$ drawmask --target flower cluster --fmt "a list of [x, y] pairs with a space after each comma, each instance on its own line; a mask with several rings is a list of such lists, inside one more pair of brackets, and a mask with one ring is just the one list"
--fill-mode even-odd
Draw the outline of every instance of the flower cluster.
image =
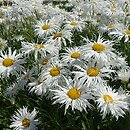
[[[98, 109], [104, 119], [107, 115], [111, 115], [117, 119], [120, 117], [124, 117], [125, 113], [130, 110], [129, 96], [130, 96], [129, 92], [126, 87], [129, 82], [130, 74], [130, 65], [125, 56], [123, 57], [122, 53], [115, 47], [124, 44], [128, 44], [130, 36], [130, 20], [129, 16], [130, 4], [130, 0], [69, 0], [62, 4], [63, 0], [54, 0], [59, 2], [59, 4], [53, 4], [53, 2], [48, 2], [46, 5], [43, 0], [6, 0], [5, 2], [1, 2], [0, 11], [0, 26], [1, 30], [0, 39], [0, 76], [1, 80], [7, 79], [8, 85], [4, 91], [5, 96], [15, 99], [20, 91], [27, 91], [32, 94], [36, 94], [38, 96], [44, 96], [53, 101], [53, 104], [59, 103], [65, 107], [65, 115], [70, 107], [74, 111], [76, 110], [88, 112], [94, 109]], [[31, 113], [28, 111], [28, 107], [22, 107], [12, 117], [10, 127], [19, 130], [35, 130], [40, 122], [40, 120], [35, 118], [38, 112], [34, 109]], [[122, 81], [120, 86], [113, 85], [109, 84], [111, 81]]]

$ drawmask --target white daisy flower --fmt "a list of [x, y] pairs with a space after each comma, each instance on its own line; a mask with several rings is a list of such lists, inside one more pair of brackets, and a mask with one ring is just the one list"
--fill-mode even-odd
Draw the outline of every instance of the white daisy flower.
[[12, 98], [16, 95], [18, 94], [19, 90], [21, 90], [21, 88], [19, 88], [17, 83], [13, 83], [13, 84], [6, 88], [5, 92], [5, 96], [10, 96], [8, 97]]
[[54, 57], [50, 54], [45, 55], [47, 56], [41, 56], [41, 57], [38, 61], [38, 62], [40, 66], [40, 68], [45, 68], [51, 64], [52, 57], [53, 59]]
[[57, 22], [56, 24], [55, 21], [53, 19], [52, 17], [52, 19], [44, 21], [42, 20], [38, 21], [36, 25], [35, 26], [35, 31], [38, 36], [39, 34], [39, 37], [43, 38], [52, 34], [54, 34], [58, 29], [59, 31], [59, 27]]
[[42, 70], [47, 70], [45, 69], [49, 67], [47, 66], [51, 66], [51, 64], [55, 64], [58, 60], [59, 62], [59, 55], [56, 55], [54, 56], [50, 54], [45, 55], [47, 56], [41, 56], [41, 57], [38, 61], [39, 65], [39, 69]]
[[63, 77], [64, 79], [64, 75], [66, 72], [64, 68], [63, 69], [63, 64], [62, 64], [58, 62], [57, 63], [53, 63], [41, 72], [41, 76], [40, 74], [41, 79], [45, 80], [46, 83], [49, 87], [51, 84], [52, 87], [57, 84], [58, 84], [58, 81], [62, 79]]
[[93, 85], [102, 84], [104, 81], [104, 79], [102, 78], [106, 77], [110, 78], [110, 73], [114, 71], [112, 70], [110, 70], [109, 67], [105, 66], [104, 65], [102, 62], [100, 62], [96, 64], [95, 63], [90, 61], [88, 64], [83, 63], [85, 64], [81, 66], [79, 65], [75, 65], [75, 67], [79, 70], [71, 72], [75, 74], [76, 74], [75, 77], [75, 78], [80, 80], [78, 81], [82, 84], [84, 84], [88, 86], [89, 88], [90, 86], [90, 84], [95, 84]]
[[102, 24], [99, 26], [99, 28], [101, 32], [105, 32], [109, 33], [116, 30], [118, 27], [119, 26], [122, 24], [116, 21], [110, 21], [112, 22], [108, 21], [110, 22]]
[[98, 90], [97, 88], [95, 94], [95, 95], [97, 98], [96, 102], [98, 103], [98, 110], [99, 108], [101, 112], [104, 119], [106, 116], [106, 115], [110, 113], [114, 118], [115, 116], [117, 120], [120, 116], [123, 117], [125, 113], [125, 111], [127, 111], [129, 107], [128, 108], [127, 96], [124, 94], [120, 94], [111, 88], [107, 86], [99, 86]]
[[9, 13], [13, 11], [13, 7], [8, 5], [3, 5], [0, 7], [0, 11], [2, 11], [4, 13]]
[[128, 82], [130, 78], [130, 68], [122, 68], [121, 70], [117, 71], [118, 79], [119, 79], [124, 82]]
[[29, 87], [29, 92], [32, 93], [33, 92], [38, 95], [42, 95], [46, 93], [48, 91], [49, 87], [41, 78], [40, 80], [40, 76], [38, 79], [34, 81], [29, 83], [27, 87], [28, 89]]
[[117, 38], [118, 40], [122, 40], [120, 39], [124, 38], [124, 42], [127, 42], [128, 41], [130, 36], [130, 32], [129, 25], [120, 24], [122, 25], [118, 26], [118, 28], [114, 31], [110, 32], [109, 35], [115, 37], [113, 38]]
[[62, 29], [64, 30], [60, 30], [52, 35], [53, 36], [48, 37], [47, 43], [51, 43], [58, 47], [60, 50], [62, 48], [62, 44], [65, 46], [67, 46], [67, 41], [69, 41], [71, 45], [72, 39], [71, 41], [72, 34], [70, 30]]
[[16, 75], [17, 73], [18, 72], [23, 71], [24, 67], [20, 65], [24, 63], [25, 63], [24, 59], [22, 59], [22, 55], [20, 54], [16, 54], [16, 50], [12, 52], [11, 48], [8, 48], [8, 54], [6, 51], [5, 53], [1, 52], [0, 63], [0, 75], [2, 75], [4, 77], [11, 75], [9, 74]]
[[112, 60], [115, 59], [116, 55], [115, 52], [116, 52], [114, 48], [112, 48], [113, 44], [113, 41], [106, 40], [104, 39], [99, 35], [97, 41], [88, 41], [90, 40], [85, 38], [83, 39], [87, 42], [86, 45], [82, 46], [82, 51], [83, 49], [85, 59], [90, 60], [92, 58], [93, 58], [97, 61], [102, 60], [103, 62], [107, 62]]
[[28, 5], [27, 5], [31, 12], [38, 11], [41, 6], [42, 8], [42, 2], [44, 1], [39, 0], [35, 1], [37, 0], [30, 0], [29, 2], [28, 0]]
[[32, 70], [23, 71], [23, 73], [21, 73], [17, 79], [18, 85], [20, 88], [24, 88], [27, 84], [29, 81], [34, 81], [35, 78], [33, 77], [36, 75], [34, 71], [33, 72], [33, 68]]
[[44, 44], [40, 43], [42, 44], [32, 43], [26, 42], [22, 42], [22, 46], [21, 51], [26, 54], [30, 54], [30, 53], [34, 52], [34, 56], [36, 61], [38, 58], [38, 54], [40, 54], [42, 56], [46, 56], [47, 52], [53, 55], [57, 54], [58, 52], [58, 47], [57, 49], [54, 45], [48, 44]]
[[112, 61], [106, 62], [107, 67], [108, 66], [111, 66], [112, 68], [116, 68], [120, 69], [125, 67], [129, 65], [128, 64], [126, 60], [126, 57], [122, 57], [119, 53], [115, 58], [116, 59], [110, 60]]
[[6, 20], [7, 19], [5, 15], [1, 14], [3, 15], [0, 15], [0, 23], [4, 23]]
[[65, 25], [64, 26], [65, 29], [73, 30], [82, 31], [85, 27], [86, 22], [82, 19], [77, 17], [77, 16], [73, 17], [72, 17], [64, 22]]
[[65, 53], [61, 53], [61, 57], [62, 57], [61, 61], [67, 64], [69, 63], [71, 65], [81, 62], [81, 61], [84, 57], [84, 56], [80, 47], [75, 47], [73, 48], [65, 48], [66, 53], [65, 51]]
[[109, 17], [110, 17], [114, 18], [112, 17], [117, 18], [119, 19], [125, 15], [125, 14], [122, 8], [119, 6], [117, 7], [113, 6], [109, 7], [111, 6], [105, 8], [101, 8], [103, 9], [103, 14]]
[[55, 105], [55, 103], [59, 103], [63, 105], [65, 105], [65, 113], [66, 115], [66, 111], [69, 107], [69, 105], [72, 109], [73, 112], [75, 108], [76, 109], [80, 111], [84, 111], [83, 110], [87, 112], [87, 110], [85, 109], [90, 108], [91, 110], [92, 106], [89, 102], [89, 100], [93, 99], [93, 96], [91, 94], [91, 90], [89, 89], [84, 89], [84, 87], [77, 81], [76, 80], [74, 81], [66, 79], [66, 83], [65, 84], [67, 85], [63, 86], [64, 85], [60, 86], [58, 84], [59, 89], [51, 90], [50, 90], [54, 96], [53, 97], [52, 99], [55, 100], [54, 103]]
[[32, 112], [29, 112], [27, 107], [22, 107], [24, 108], [21, 108], [15, 112], [15, 114], [13, 115], [11, 120], [12, 122], [10, 126], [10, 128], [13, 128], [15, 130], [37, 130], [37, 125], [40, 123], [38, 119], [35, 119], [37, 115], [38, 112], [37, 112], [35, 108], [34, 109]]

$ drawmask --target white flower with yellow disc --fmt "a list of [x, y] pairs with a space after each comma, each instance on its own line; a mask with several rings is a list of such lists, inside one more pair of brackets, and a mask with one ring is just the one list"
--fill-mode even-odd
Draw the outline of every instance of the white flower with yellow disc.
[[122, 25], [118, 26], [119, 27], [115, 30], [109, 33], [109, 35], [119, 40], [122, 40], [123, 37], [124, 39], [123, 38], [124, 42], [128, 42], [130, 38], [130, 32], [129, 25], [120, 24]]
[[64, 28], [67, 29], [74, 31], [73, 30], [81, 31], [82, 33], [82, 31], [85, 27], [86, 22], [82, 19], [76, 16], [74, 16], [68, 19], [64, 22]]
[[101, 112], [104, 119], [107, 116], [105, 115], [111, 114], [114, 118], [115, 116], [117, 120], [120, 116], [123, 117], [125, 113], [125, 111], [127, 111], [129, 107], [128, 104], [127, 100], [127, 96], [124, 95], [126, 94], [120, 94], [113, 89], [108, 86], [99, 86], [97, 90], [96, 88], [95, 96], [97, 97], [96, 103], [97, 101], [98, 107], [99, 110], [100, 108], [100, 112]]
[[62, 58], [62, 62], [66, 63], [66, 64], [70, 63], [70, 65], [74, 65], [75, 63], [79, 63], [80, 62], [81, 64], [81, 59], [83, 59], [84, 58], [83, 53], [80, 47], [76, 47], [72, 48], [65, 48], [66, 53], [65, 51], [65, 53], [61, 53]]
[[22, 42], [22, 46], [21, 51], [26, 54], [30, 54], [30, 53], [34, 52], [35, 61], [37, 58], [38, 60], [38, 54], [40, 54], [42, 56], [46, 56], [46, 54], [47, 52], [53, 55], [57, 54], [58, 52], [58, 48], [57, 48], [53, 45], [49, 44], [45, 44], [41, 43], [40, 44], [36, 43]]
[[77, 69], [77, 71], [73, 71], [72, 73], [76, 74], [75, 77], [75, 78], [80, 80], [78, 81], [82, 84], [84, 84], [88, 86], [89, 88], [90, 86], [90, 84], [95, 84], [93, 85], [102, 84], [104, 81], [104, 79], [102, 78], [107, 77], [109, 78], [110, 77], [110, 73], [114, 71], [112, 70], [108, 67], [104, 66], [102, 62], [98, 63], [92, 62], [91, 61], [87, 64], [84, 63], [84, 65], [80, 64], [82, 65], [75, 65], [75, 66]]
[[38, 21], [36, 25], [35, 26], [35, 30], [34, 30], [39, 37], [43, 38], [47, 36], [51, 36], [49, 35], [54, 34], [58, 29], [59, 31], [59, 27], [57, 22], [56, 24], [55, 21], [53, 18], [45, 21], [43, 20]]
[[24, 108], [21, 108], [15, 112], [15, 114], [13, 115], [11, 120], [12, 122], [10, 126], [10, 128], [12, 128], [16, 130], [37, 130], [37, 125], [41, 122], [37, 119], [35, 119], [37, 115], [38, 112], [37, 112], [35, 108], [32, 112], [29, 112], [27, 107], [22, 107]]
[[29, 83], [27, 87], [28, 88], [30, 93], [35, 93], [37, 95], [41, 95], [45, 94], [48, 90], [50, 86], [47, 85], [44, 80], [43, 80], [39, 78], [37, 79], [33, 80], [35, 81]]
[[59, 103], [63, 105], [65, 105], [65, 114], [66, 112], [66, 111], [70, 106], [72, 109], [73, 112], [75, 108], [76, 109], [80, 111], [84, 111], [83, 110], [87, 112], [86, 108], [92, 108], [92, 106], [89, 102], [89, 100], [93, 99], [93, 96], [91, 94], [91, 90], [89, 89], [84, 88], [77, 80], [74, 81], [66, 79], [65, 84], [67, 85], [63, 86], [64, 85], [60, 86], [58, 84], [59, 89], [51, 90], [53, 94], [53, 98], [51, 99], [55, 100], [54, 103], [55, 105], [55, 103]]
[[46, 67], [48, 68], [43, 69], [41, 73], [40, 78], [45, 81], [45, 82], [48, 86], [52, 85], [50, 86], [54, 87], [52, 86], [58, 84], [58, 81], [64, 78], [64, 76], [66, 72], [64, 68], [63, 69], [63, 64], [62, 64], [59, 62], [55, 63], [53, 63], [48, 66]]
[[114, 51], [116, 52], [114, 49], [113, 47], [112, 49], [113, 41], [106, 40], [99, 35], [97, 41], [88, 41], [90, 40], [85, 38], [83, 39], [87, 42], [86, 45], [82, 46], [82, 47], [84, 54], [85, 58], [88, 60], [92, 58], [93, 58], [97, 61], [102, 60], [103, 62], [107, 62], [113, 60], [111, 59], [115, 59], [116, 55], [114, 52]]
[[16, 72], [23, 71], [24, 68], [23, 67], [21, 64], [25, 63], [24, 59], [22, 59], [22, 54], [16, 54], [16, 50], [14, 51], [11, 50], [11, 48], [8, 48], [8, 52], [1, 52], [0, 55], [1, 53], [0, 60], [0, 75], [4, 77], [11, 75], [9, 74], [15, 75], [18, 73]]
[[72, 41], [71, 40], [72, 34], [70, 30], [64, 29], [62, 29], [58, 31], [49, 37], [48, 38], [47, 43], [51, 43], [56, 46], [60, 49], [63, 47], [61, 46], [67, 46], [67, 41], [71, 42], [69, 43], [70, 45]]

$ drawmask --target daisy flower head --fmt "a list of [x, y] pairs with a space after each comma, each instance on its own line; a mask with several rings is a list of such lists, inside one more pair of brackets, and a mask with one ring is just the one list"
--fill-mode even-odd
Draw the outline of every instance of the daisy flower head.
[[116, 52], [112, 46], [113, 46], [113, 41], [107, 40], [106, 41], [103, 37], [102, 38], [100, 34], [97, 39], [97, 41], [91, 41], [88, 39], [85, 38], [83, 39], [87, 42], [85, 46], [84, 44], [82, 48], [84, 55], [85, 59], [88, 60], [92, 59], [92, 58], [96, 60], [97, 61], [103, 60], [101, 61], [106, 62], [113, 60], [111, 59], [115, 59], [116, 55], [115, 52]]
[[41, 43], [40, 44], [36, 43], [22, 42], [22, 46], [21, 51], [26, 54], [29, 54], [34, 52], [34, 56], [36, 61], [38, 58], [38, 54], [40, 54], [42, 56], [46, 56], [47, 53], [49, 53], [53, 55], [57, 54], [58, 52], [58, 48], [57, 48], [53, 45], [49, 44], [45, 44]]
[[129, 67], [127, 68], [122, 68], [121, 70], [117, 71], [118, 79], [119, 79], [123, 82], [128, 82], [130, 78], [130, 68]]
[[5, 15], [4, 14], [0, 14], [0, 23], [4, 23], [6, 20], [7, 19]]
[[39, 9], [42, 5], [42, 1], [40, 0], [35, 1], [37, 0], [31, 0], [29, 1], [28, 2], [28, 7], [31, 11], [32, 12], [40, 10]]
[[38, 112], [37, 112], [35, 108], [34, 109], [32, 112], [29, 111], [27, 107], [23, 107], [23, 108], [18, 109], [12, 117], [11, 122], [12, 120], [11, 126], [10, 124], [10, 128], [12, 128], [16, 130], [37, 130], [37, 125], [40, 123], [38, 119], [35, 119], [37, 115]]
[[[49, 18], [53, 18], [52, 17], [56, 18], [57, 23], [60, 25], [61, 23], [62, 20], [63, 22], [65, 15], [64, 17], [64, 13], [68, 13], [62, 8], [63, 9], [59, 8], [59, 5], [55, 5], [52, 3], [48, 3], [50, 4], [47, 4], [45, 8], [45, 13], [43, 10], [43, 16], [48, 15]], [[43, 6], [42, 10], [44, 8]]]
[[120, 6], [116, 6], [116, 7], [112, 5], [113, 6], [105, 7], [107, 8], [102, 8], [103, 10], [103, 14], [107, 16], [108, 17], [121, 19], [125, 14], [123, 10]]
[[39, 78], [29, 83], [27, 87], [30, 93], [35, 93], [37, 95], [41, 95], [45, 94], [48, 90], [50, 86], [48, 86], [45, 82], [45, 80], [42, 80], [39, 76]]
[[115, 30], [109, 33], [109, 35], [116, 39], [120, 40], [118, 41], [122, 40], [123, 37], [124, 39], [123, 38], [124, 42], [128, 42], [129, 41], [130, 33], [129, 25], [120, 24], [120, 26], [117, 26], [119, 27]]
[[30, 70], [24, 71], [19, 75], [19, 77], [17, 79], [18, 85], [20, 88], [24, 88], [28, 83], [30, 81], [34, 81], [35, 77], [34, 79], [35, 73], [33, 69]]
[[65, 29], [61, 29], [49, 37], [48, 38], [47, 43], [53, 44], [54, 45], [59, 48], [59, 51], [62, 47], [62, 45], [67, 46], [67, 41], [69, 41], [71, 45], [72, 39], [71, 41], [72, 33], [70, 30]]
[[0, 7], [0, 11], [7, 14], [11, 13], [13, 11], [13, 7], [9, 5], [3, 5]]
[[105, 32], [109, 33], [116, 30], [118, 27], [118, 25], [119, 27], [121, 23], [120, 23], [116, 21], [110, 21], [112, 22], [105, 23], [100, 25], [99, 28], [101, 32]]
[[71, 81], [73, 80], [66, 79], [65, 82], [66, 82], [65, 84], [67, 85], [63, 86], [64, 85], [60, 86], [58, 84], [58, 88], [54, 90], [49, 90], [52, 92], [53, 96], [52, 100], [53, 99], [54, 101], [55, 99], [54, 104], [57, 103], [59, 103], [63, 105], [65, 105], [65, 115], [67, 110], [70, 106], [72, 109], [73, 112], [75, 108], [76, 109], [80, 111], [84, 111], [83, 110], [87, 112], [87, 110], [85, 109], [90, 108], [91, 110], [92, 106], [89, 102], [89, 100], [93, 99], [93, 96], [91, 94], [91, 90], [89, 89], [84, 89], [84, 87], [80, 84], [79, 83], [77, 80]]
[[22, 60], [22, 54], [18, 53], [20, 54], [16, 54], [16, 50], [14, 51], [11, 50], [11, 48], [8, 48], [8, 52], [1, 52], [0, 63], [0, 75], [4, 77], [8, 76], [7, 77], [11, 74], [13, 75], [17, 75], [19, 71], [20, 72], [24, 70], [24, 67], [20, 64], [24, 64], [25, 62], [23, 58]]
[[84, 57], [84, 56], [80, 47], [75, 47], [73, 48], [65, 48], [66, 53], [65, 51], [65, 53], [61, 53], [62, 57], [62, 62], [68, 64], [69, 63], [71, 65], [75, 64], [73, 65], [80, 63], [78, 62], [82, 62], [81, 61]]
[[126, 111], [128, 111], [129, 108], [127, 100], [127, 96], [124, 94], [120, 94], [110, 87], [108, 86], [100, 86], [98, 87], [100, 88], [96, 89], [96, 93], [95, 94], [97, 98], [96, 103], [97, 101], [98, 106], [98, 110], [99, 108], [101, 113], [102, 113], [102, 117], [105, 118], [106, 116], [106, 115], [110, 114], [117, 119], [120, 117], [123, 117]]
[[45, 55], [47, 56], [41, 56], [41, 57], [38, 61], [40, 66], [42, 67], [40, 68], [45, 68], [49, 65], [51, 64], [51, 60], [53, 57], [53, 55], [49, 54]]
[[64, 23], [64, 28], [66, 29], [73, 30], [71, 31], [76, 30], [82, 32], [82, 31], [85, 27], [86, 22], [82, 19], [76, 16], [72, 17], [71, 17], [67, 19]]
[[14, 82], [16, 83], [14, 83], [6, 88], [5, 92], [5, 96], [7, 96], [11, 98], [15, 97], [18, 93], [20, 89], [21, 91], [21, 88], [19, 88], [18, 83]]
[[106, 77], [110, 78], [110, 73], [114, 71], [108, 68], [110, 67], [105, 66], [103, 62], [102, 61], [98, 63], [97, 63], [93, 61], [88, 62], [90, 63], [86, 63], [79, 65], [75, 65], [75, 68], [78, 70], [71, 72], [75, 74], [75, 78], [79, 80], [80, 83], [86, 85], [87, 87], [91, 87], [91, 84], [94, 84], [96, 86], [98, 84], [102, 84], [104, 81], [104, 77]]
[[41, 70], [45, 70], [53, 64], [57, 64], [57, 63], [59, 60], [59, 55], [58, 54], [56, 55], [47, 54], [46, 56], [40, 56], [42, 57], [38, 60], [39, 66], [39, 67]]
[[119, 52], [118, 55], [114, 58], [116, 59], [113, 59], [105, 64], [108, 66], [112, 66], [110, 67], [112, 68], [116, 69], [114, 68], [121, 69], [126, 67], [127, 69], [128, 64], [126, 60], [126, 59], [125, 55], [124, 58]]
[[53, 63], [49, 64], [51, 65], [46, 68], [42, 70], [41, 75], [40, 74], [41, 79], [45, 80], [46, 84], [50, 86], [50, 85], [53, 86], [59, 83], [58, 82], [58, 81], [64, 78], [65, 72], [66, 74], [64, 67], [63, 69], [63, 64], [58, 61], [58, 62]]
[[39, 37], [43, 38], [47, 36], [51, 36], [50, 35], [55, 33], [55, 32], [59, 30], [59, 28], [58, 23], [55, 22], [53, 18], [45, 21], [43, 20], [38, 21], [36, 25], [35, 26], [35, 30], [34, 30]]

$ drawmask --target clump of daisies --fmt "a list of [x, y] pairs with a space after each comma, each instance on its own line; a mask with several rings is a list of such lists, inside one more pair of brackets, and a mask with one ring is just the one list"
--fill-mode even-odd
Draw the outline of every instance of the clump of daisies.
[[[50, 1], [46, 2], [42, 0], [13, 0], [11, 1], [2, 2], [0, 8], [0, 26], [1, 30], [0, 39], [0, 90], [4, 96], [12, 100], [12, 104], [15, 105], [21, 106], [21, 102], [17, 103], [17, 99], [21, 100], [21, 95], [26, 98], [28, 96], [31, 101], [31, 97], [36, 97], [37, 104], [41, 104], [42, 98], [49, 100], [52, 100], [53, 104], [60, 104], [63, 108], [66, 115], [70, 109], [73, 113], [78, 111], [82, 112], [90, 113], [95, 109], [97, 109], [102, 118], [106, 118], [107, 116], [118, 119], [125, 116], [129, 109], [130, 104], [129, 99], [130, 94], [127, 86], [130, 81], [129, 43], [130, 33], [129, 21], [130, 19], [130, 0], [119, 0], [115, 1], [107, 0], [108, 1], [100, 0], [69, 0], [65, 2], [65, 6], [62, 4], [63, 0], [59, 0], [55, 2]], [[10, 128], [18, 130], [32, 130], [39, 129], [37, 125], [41, 122], [36, 117], [39, 111], [35, 109], [31, 112], [28, 109], [28, 107], [20, 107], [11, 118], [11, 123]], [[121, 85], [115, 84], [121, 79]], [[124, 55], [125, 52], [127, 56]]]

